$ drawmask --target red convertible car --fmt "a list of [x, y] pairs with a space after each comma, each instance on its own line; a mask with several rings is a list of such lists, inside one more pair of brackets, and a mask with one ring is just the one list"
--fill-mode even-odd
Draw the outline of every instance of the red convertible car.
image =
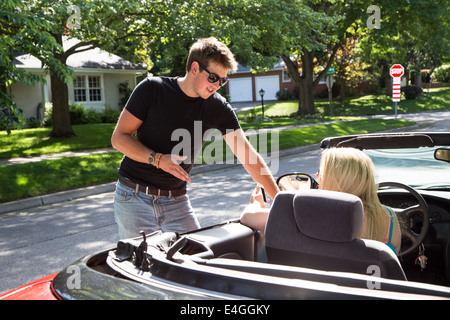
[[[357, 238], [355, 231], [363, 214], [359, 198], [348, 194], [316, 189], [316, 183], [312, 175], [307, 173], [288, 173], [278, 178], [280, 187], [286, 180], [302, 185], [301, 190], [282, 190], [274, 199], [265, 232], [258, 232], [236, 221], [231, 221], [182, 234], [172, 232], [144, 234], [137, 238], [122, 240], [107, 250], [84, 257], [57, 273], [3, 294], [0, 299], [149, 299], [153, 300], [210, 299], [274, 299], [450, 299], [450, 133], [386, 133], [328, 138], [323, 140], [320, 148], [339, 147], [350, 147], [362, 149], [370, 155], [378, 171], [380, 202], [392, 207], [403, 222], [401, 252], [398, 257], [384, 244], [377, 241]], [[427, 258], [420, 267], [416, 260], [422, 255]]]

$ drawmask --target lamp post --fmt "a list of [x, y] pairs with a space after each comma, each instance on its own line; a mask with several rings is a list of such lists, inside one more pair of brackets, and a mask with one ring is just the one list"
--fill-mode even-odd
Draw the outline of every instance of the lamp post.
[[262, 106], [262, 116], [264, 119], [264, 104], [263, 97], [265, 93], [265, 92], [262, 88], [259, 92], [260, 96], [261, 96]]

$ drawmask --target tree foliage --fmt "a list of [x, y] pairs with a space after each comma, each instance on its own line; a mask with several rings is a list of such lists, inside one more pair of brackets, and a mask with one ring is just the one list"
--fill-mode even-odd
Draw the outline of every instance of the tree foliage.
[[[156, 21], [159, 15], [164, 15], [164, 7], [163, 2], [157, 1], [144, 2], [136, 0], [119, 1], [105, 0], [92, 0], [88, 1], [80, 0], [71, 1], [65, 0], [30, 0], [23, 4], [20, 0], [7, 0], [5, 4], [1, 9], [1, 25], [6, 26], [2, 42], [2, 55], [1, 60], [5, 78], [1, 81], [6, 87], [17, 81], [32, 83], [45, 80], [20, 70], [13, 64], [13, 60], [18, 51], [31, 54], [42, 61], [43, 67], [50, 74], [53, 105], [53, 128], [51, 136], [56, 137], [69, 137], [74, 135], [70, 122], [67, 84], [72, 81], [73, 74], [66, 64], [67, 59], [70, 55], [97, 47], [101, 47], [107, 50], [117, 50], [122, 45], [125, 50], [127, 41], [133, 41], [137, 37], [145, 35], [141, 32], [142, 26], [147, 26], [150, 21]], [[79, 39], [78, 43], [69, 48], [63, 48], [63, 37], [71, 37]], [[3, 92], [4, 102], [10, 110], [15, 110], [11, 97]]]
[[6, 128], [9, 133], [11, 128], [20, 128], [24, 121], [23, 117], [17, 108], [8, 92], [8, 87], [17, 82], [21, 82], [32, 85], [38, 82], [43, 82], [43, 79], [37, 75], [18, 67], [14, 62], [16, 55], [23, 53], [29, 53], [37, 57], [45, 64], [60, 72], [64, 76], [69, 75], [69, 70], [54, 57], [52, 52], [60, 48], [50, 33], [51, 26], [46, 19], [29, 11], [28, 5], [18, 0], [3, 0], [0, 9], [0, 83], [3, 87], [0, 91], [0, 127]]
[[[53, 98], [53, 136], [69, 136], [73, 135], [68, 114], [68, 101], [67, 84], [73, 76], [66, 65], [67, 58], [72, 54], [97, 47], [119, 54], [132, 61], [146, 63], [155, 74], [180, 75], [185, 72], [185, 63], [189, 46], [200, 37], [215, 36], [231, 48], [240, 64], [250, 66], [256, 71], [267, 70], [282, 58], [299, 90], [299, 113], [315, 113], [313, 92], [333, 63], [338, 52], [345, 53], [350, 40], [357, 39], [359, 56], [365, 63], [359, 63], [359, 68], [371, 64], [367, 71], [384, 77], [391, 62], [403, 62], [409, 69], [413, 64], [417, 69], [427, 64], [436, 67], [448, 59], [448, 3], [444, 0], [432, 0], [425, 2], [418, 0], [380, 1], [358, 0], [219, 0], [212, 2], [205, 0], [29, 0], [24, 4], [19, 0], [4, 0], [0, 12], [1, 35], [0, 57], [2, 72], [0, 81], [6, 88], [16, 81], [33, 83], [41, 79], [16, 67], [12, 62], [17, 51], [29, 53], [40, 59], [49, 74], [55, 91]], [[370, 15], [368, 8], [375, 4], [381, 11], [380, 29], [370, 28], [368, 21]], [[3, 105], [7, 105], [11, 113], [16, 111], [10, 97], [2, 90], [0, 98]], [[63, 48], [62, 39], [64, 35], [82, 40], [70, 48]]]
[[450, 17], [449, 12], [448, 1], [438, 0], [432, 0], [425, 2], [417, 0], [380, 1], [379, 5], [382, 12], [380, 29], [367, 30], [359, 40], [360, 58], [370, 65], [370, 71], [379, 76], [384, 85], [389, 89], [390, 78], [389, 69], [394, 63], [400, 63], [405, 67], [407, 75], [414, 71], [420, 77], [419, 69], [429, 69], [433, 70], [449, 60], [448, 50], [449, 46], [448, 30]]

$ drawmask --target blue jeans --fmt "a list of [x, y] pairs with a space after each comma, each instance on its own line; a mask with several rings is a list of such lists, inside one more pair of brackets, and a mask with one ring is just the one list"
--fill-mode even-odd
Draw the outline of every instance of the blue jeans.
[[130, 188], [117, 181], [114, 199], [114, 206], [115, 220], [119, 228], [119, 238], [122, 239], [135, 237], [139, 236], [141, 230], [148, 234], [158, 230], [182, 233], [200, 228], [198, 220], [194, 213], [188, 196], [184, 195], [175, 197], [148, 195]]

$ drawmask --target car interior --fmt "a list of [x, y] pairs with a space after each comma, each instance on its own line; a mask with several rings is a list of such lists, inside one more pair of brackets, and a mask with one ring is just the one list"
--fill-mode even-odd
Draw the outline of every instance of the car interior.
[[[238, 221], [229, 221], [220, 225], [205, 228], [190, 234], [156, 233], [147, 237], [150, 272], [142, 272], [142, 263], [130, 258], [129, 254], [121, 253], [134, 251], [129, 249], [125, 250], [126, 244], [109, 253], [108, 262], [109, 273], [147, 284], [154, 284], [149, 278], [156, 277], [168, 282], [223, 293], [231, 297], [242, 296], [259, 299], [297, 299], [302, 298], [323, 299], [328, 297], [332, 299], [345, 297], [368, 298], [363, 294], [359, 295], [347, 288], [360, 290], [371, 289], [371, 284], [376, 288], [383, 290], [383, 294], [371, 290], [371, 298], [378, 294], [384, 299], [391, 295], [414, 294], [443, 296], [442, 292], [433, 286], [421, 285], [407, 281], [398, 259], [388, 247], [375, 241], [355, 239], [342, 243], [344, 257], [320, 257], [314, 262], [322, 268], [317, 270], [308, 265], [293, 266], [277, 260], [286, 251], [271, 253], [271, 246], [267, 242], [267, 235], [243, 225]], [[142, 244], [143, 239], [134, 239], [132, 243], [135, 249]], [[290, 194], [286, 192], [286, 197], [281, 197], [279, 205], [283, 206]], [[361, 254], [367, 260], [359, 264], [357, 257]], [[330, 267], [330, 261], [340, 263], [338, 268]], [[353, 262], [358, 266], [350, 266], [350, 270], [345, 269]], [[450, 289], [444, 296], [450, 299]], [[347, 248], [351, 248], [352, 252], [344, 252]], [[321, 284], [318, 290], [317, 283]]]

